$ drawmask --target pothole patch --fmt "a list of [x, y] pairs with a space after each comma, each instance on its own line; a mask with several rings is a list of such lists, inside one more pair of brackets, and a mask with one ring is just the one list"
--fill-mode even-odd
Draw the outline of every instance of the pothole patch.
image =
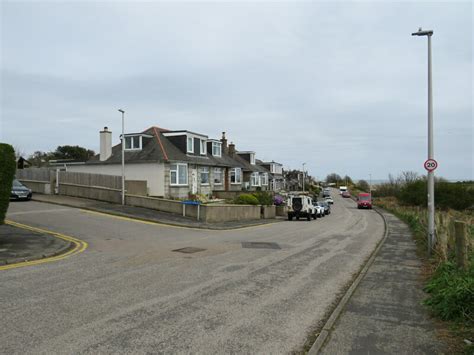
[[241, 242], [242, 248], [246, 248], [263, 249], [281, 249], [281, 248], [277, 243], [271, 242]]
[[189, 254], [199, 252], [207, 250], [205, 249], [194, 247], [185, 247], [183, 248], [172, 250], [174, 252], [179, 252]]

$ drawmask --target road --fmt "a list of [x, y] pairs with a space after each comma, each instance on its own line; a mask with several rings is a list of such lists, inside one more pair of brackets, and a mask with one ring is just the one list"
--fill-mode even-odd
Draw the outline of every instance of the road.
[[[0, 297], [3, 329], [0, 335], [0, 352], [9, 354], [94, 353], [231, 353], [285, 353], [300, 350], [308, 337], [323, 320], [337, 298], [361, 267], [384, 234], [383, 219], [374, 211], [357, 209], [354, 201], [336, 196], [331, 215], [315, 221], [289, 221], [237, 230], [225, 231], [198, 230], [148, 224], [45, 203], [31, 202], [10, 204], [8, 219], [72, 236], [88, 242], [89, 246], [86, 251], [61, 261], [10, 270], [0, 271]], [[276, 242], [281, 249], [244, 248], [242, 242]], [[172, 251], [184, 247], [200, 248], [205, 250], [189, 254]]]

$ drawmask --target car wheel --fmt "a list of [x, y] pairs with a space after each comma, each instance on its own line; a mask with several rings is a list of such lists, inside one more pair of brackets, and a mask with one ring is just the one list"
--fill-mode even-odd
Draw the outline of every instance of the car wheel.
[[309, 212], [307, 215], [307, 221], [311, 221], [311, 215]]

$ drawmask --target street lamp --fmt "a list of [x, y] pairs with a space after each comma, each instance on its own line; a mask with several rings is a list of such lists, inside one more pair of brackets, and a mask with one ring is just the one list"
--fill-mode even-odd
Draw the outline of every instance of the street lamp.
[[302, 166], [303, 167], [302, 174], [303, 190], [303, 194], [305, 191], [305, 172], [304, 168], [306, 164], [307, 163], [303, 163]]
[[[433, 34], [433, 30], [423, 30], [420, 26], [418, 32], [412, 33], [412, 36], [427, 36], [428, 42], [428, 159], [434, 159], [433, 144], [433, 114], [432, 91], [432, 71], [431, 48], [431, 38]], [[435, 232], [434, 213], [435, 209], [434, 192], [434, 171], [428, 171], [428, 205], [427, 203], [428, 211], [428, 251], [430, 255], [435, 242]]]
[[118, 109], [119, 113], [120, 111], [122, 115], [122, 134], [121, 138], [122, 154], [122, 201], [122, 205], [125, 205], [125, 161], [124, 156], [125, 146], [124, 127], [124, 117], [125, 111], [121, 109]]

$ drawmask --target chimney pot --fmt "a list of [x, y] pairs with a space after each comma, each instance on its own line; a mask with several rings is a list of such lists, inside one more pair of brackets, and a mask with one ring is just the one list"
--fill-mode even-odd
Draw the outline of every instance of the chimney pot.
[[112, 132], [108, 130], [108, 127], [104, 127], [104, 130], [100, 132], [100, 155], [99, 157], [100, 161], [104, 161], [108, 159], [112, 154]]

